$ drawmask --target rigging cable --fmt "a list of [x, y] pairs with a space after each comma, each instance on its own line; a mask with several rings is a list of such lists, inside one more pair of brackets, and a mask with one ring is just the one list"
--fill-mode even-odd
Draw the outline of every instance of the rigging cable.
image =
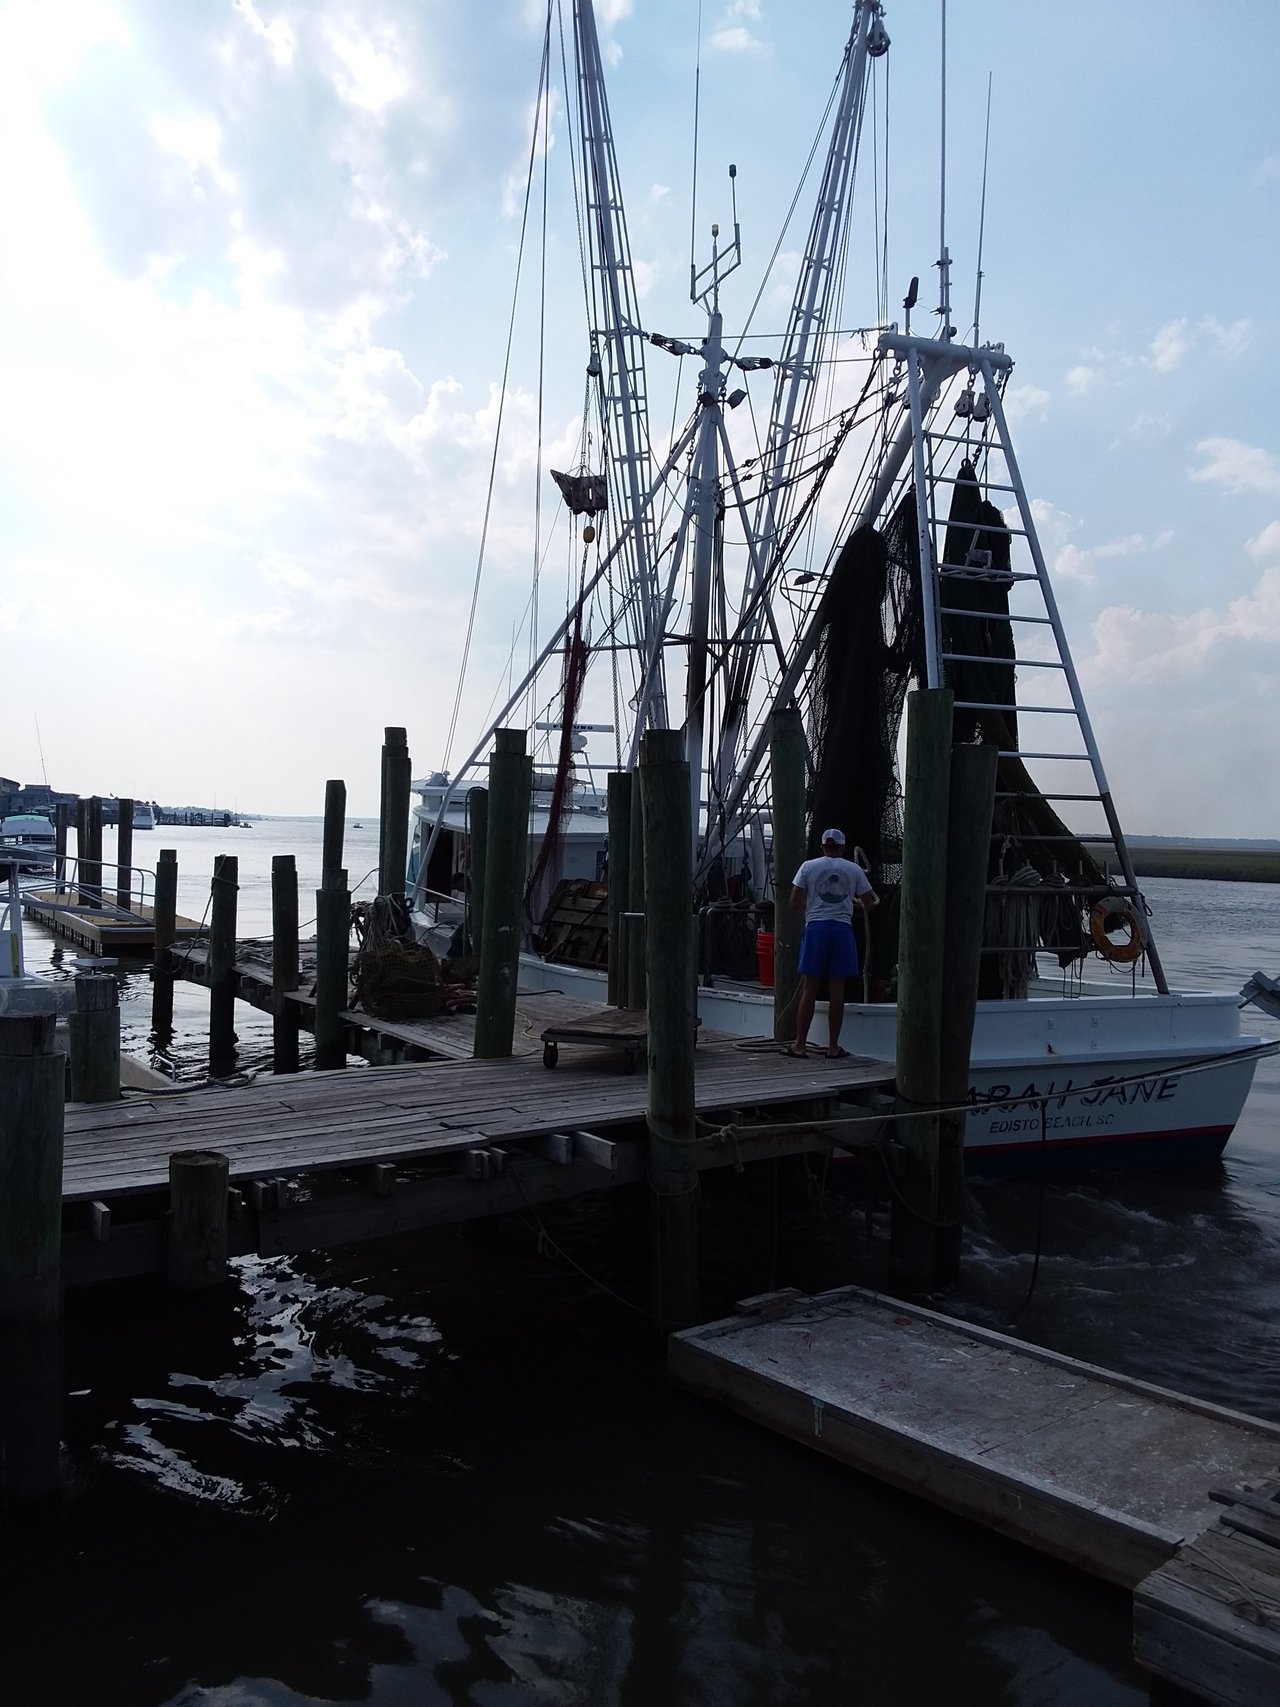
[[[532, 129], [516, 267], [503, 368], [501, 394], [495, 428], [481, 534], [464, 643], [459, 667], [458, 682], [444, 749], [443, 764], [447, 770], [460, 712], [469, 655], [473, 636], [493, 502], [498, 453], [503, 423], [514, 336], [519, 287], [522, 271], [537, 144], [537, 124]], [[550, 12], [548, 12], [539, 77], [538, 104], [542, 103], [548, 83], [550, 36]]]
[[[541, 249], [539, 283], [539, 333], [537, 419], [536, 432], [537, 448], [534, 466], [534, 524], [533, 569], [529, 634], [529, 665], [534, 665], [538, 654], [538, 631], [541, 535], [541, 472], [543, 464], [543, 438], [545, 391], [546, 321], [546, 289], [548, 208], [550, 77], [548, 64], [542, 107], [542, 151], [543, 157], [541, 227]], [[533, 698], [531, 685], [530, 702]]]

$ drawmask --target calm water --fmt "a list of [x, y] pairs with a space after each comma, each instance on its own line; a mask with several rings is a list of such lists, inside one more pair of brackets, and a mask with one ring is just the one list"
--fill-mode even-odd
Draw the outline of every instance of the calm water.
[[[473, 1704], [477, 1707], [748, 1707], [907, 1707], [944, 1702], [1040, 1707], [1146, 1703], [1144, 1680], [1130, 1663], [1127, 1598], [887, 1490], [669, 1389], [644, 1305], [644, 1206], [610, 1200], [535, 1222], [416, 1237], [307, 1260], [245, 1263], [223, 1299], [178, 1302], [150, 1283], [70, 1297], [67, 1318], [68, 1503], [59, 1520], [1, 1530], [4, 1701], [19, 1704]], [[1267, 1061], [1218, 1176], [1048, 1189], [1043, 1205], [1039, 1276], [1030, 1290], [1040, 1204], [1033, 1186], [986, 1184], [973, 1191], [963, 1294], [948, 1307], [1066, 1351], [1280, 1420], [1280, 1066]], [[813, 1287], [875, 1277], [882, 1242], [845, 1203], [780, 1207], [767, 1179], [728, 1176], [707, 1189], [703, 1256], [711, 1308], [775, 1283]], [[1280, 971], [1280, 887], [1149, 883], [1168, 970], [1198, 988], [1236, 987], [1251, 970]], [[305, 896], [319, 873], [319, 822], [285, 821], [245, 831], [162, 830], [154, 843], [179, 848], [181, 911], [201, 916], [215, 852], [241, 857], [241, 931], [268, 930], [270, 855], [296, 852]], [[199, 1074], [207, 997], [181, 993], [171, 1067], [184, 1078]], [[121, 990], [127, 1040], [145, 1047], [150, 985], [134, 973]], [[241, 1010], [242, 1065], [266, 1063], [269, 1026]], [[376, 830], [350, 832], [347, 858], [354, 883], [376, 864]], [[32, 961], [56, 963], [60, 953], [29, 931]]]

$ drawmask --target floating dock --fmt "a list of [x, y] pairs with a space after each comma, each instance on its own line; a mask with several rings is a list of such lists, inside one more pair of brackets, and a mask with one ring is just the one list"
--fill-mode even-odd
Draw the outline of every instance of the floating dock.
[[[554, 1073], [542, 1066], [541, 1027], [522, 1034], [529, 1052], [498, 1061], [447, 1062], [266, 1077], [252, 1084], [133, 1096], [121, 1103], [67, 1107], [64, 1132], [62, 1272], [69, 1285], [165, 1270], [170, 1154], [205, 1149], [227, 1155], [233, 1196], [229, 1254], [284, 1254], [529, 1208], [535, 1204], [645, 1179], [647, 1080], [598, 1047], [565, 1044]], [[698, 1167], [709, 1168], [828, 1149], [835, 1138], [856, 1143], [848, 1100], [875, 1094], [888, 1082], [884, 1062], [815, 1058], [780, 1071], [775, 1050], [746, 1049], [725, 1039], [697, 1049], [696, 1098], [705, 1133], [699, 1144]]]
[[1117, 1584], [1132, 1588], [1215, 1522], [1219, 1512], [1210, 1490], [1266, 1478], [1280, 1467], [1280, 1426], [1222, 1409], [896, 1300], [851, 1287], [812, 1297], [785, 1292], [746, 1302], [740, 1316], [672, 1336], [668, 1364], [676, 1381], [831, 1457]]
[[[130, 911], [105, 900], [95, 907], [73, 889], [62, 890], [25, 890], [20, 898], [24, 915], [53, 933], [100, 957], [124, 954], [140, 955], [153, 951], [155, 942], [153, 910], [149, 905], [138, 904]], [[175, 934], [181, 938], [195, 936], [202, 928], [197, 921], [179, 916], [175, 922]]]

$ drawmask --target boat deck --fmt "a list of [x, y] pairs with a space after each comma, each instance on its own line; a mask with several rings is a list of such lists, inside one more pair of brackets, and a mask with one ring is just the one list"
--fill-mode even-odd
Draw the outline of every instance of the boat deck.
[[814, 1296], [771, 1294], [738, 1317], [674, 1335], [669, 1348], [670, 1373], [684, 1386], [854, 1467], [1111, 1581], [1133, 1587], [1214, 1522], [1218, 1510], [1209, 1495], [1216, 1486], [1269, 1477], [1280, 1465], [1280, 1426], [1221, 1409], [857, 1287]]

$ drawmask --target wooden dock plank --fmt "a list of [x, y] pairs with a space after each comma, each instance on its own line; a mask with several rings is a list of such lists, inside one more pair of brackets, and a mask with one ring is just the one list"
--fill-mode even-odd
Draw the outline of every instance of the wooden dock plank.
[[[1137, 1586], [1134, 1597], [1134, 1654], [1140, 1664], [1219, 1707], [1255, 1707], [1259, 1702], [1280, 1700], [1280, 1544], [1234, 1527], [1230, 1511], [1180, 1548], [1172, 1559]], [[1261, 1518], [1267, 1529], [1280, 1517], [1280, 1476], [1263, 1483], [1248, 1504], [1274, 1507], [1275, 1518]]]
[[1180, 1542], [1203, 1531], [1217, 1515], [1208, 1490], [1218, 1482], [1265, 1475], [1280, 1465], [1280, 1428], [1141, 1383], [894, 1300], [850, 1288], [809, 1300], [778, 1320], [740, 1317], [672, 1337], [670, 1371], [683, 1384], [854, 1466], [1116, 1582], [1132, 1586], [1170, 1557]]
[[[647, 1098], [646, 1077], [601, 1070], [597, 1051], [587, 1050], [582, 1064], [566, 1062], [549, 1074], [534, 1056], [498, 1061], [439, 1062], [267, 1078], [231, 1089], [207, 1087], [163, 1097], [139, 1097], [114, 1105], [81, 1106], [67, 1113], [64, 1146], [64, 1197], [70, 1202], [167, 1189], [169, 1153], [179, 1148], [212, 1148], [228, 1154], [234, 1178], [296, 1173], [424, 1159], [484, 1143], [507, 1144], [577, 1127], [599, 1131], [643, 1124]], [[884, 1063], [817, 1059], [780, 1075], [768, 1055], [720, 1042], [697, 1051], [698, 1105], [710, 1128], [747, 1108], [772, 1109], [785, 1121], [789, 1110], [824, 1107], [844, 1091], [887, 1082]]]

